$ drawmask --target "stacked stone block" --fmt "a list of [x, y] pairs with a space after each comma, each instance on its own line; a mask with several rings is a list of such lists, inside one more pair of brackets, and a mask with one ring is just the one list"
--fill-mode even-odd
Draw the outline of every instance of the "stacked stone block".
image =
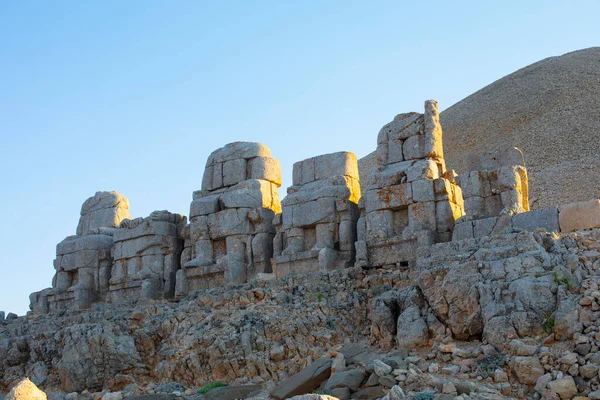
[[194, 192], [190, 210], [190, 224], [189, 233], [184, 230], [184, 235], [188, 237], [184, 243], [183, 268], [177, 275], [176, 296], [182, 296], [190, 291], [212, 287], [228, 283], [243, 283], [262, 272], [271, 272], [272, 243], [275, 230], [272, 223], [274, 215], [280, 212], [281, 206], [277, 189], [281, 184], [281, 171], [279, 161], [271, 157], [269, 148], [261, 143], [241, 142], [233, 142], [213, 152], [207, 162], [202, 183], [202, 190]]
[[310, 158], [293, 164], [293, 186], [288, 188], [288, 194], [282, 202], [282, 213], [276, 216], [274, 222], [277, 232], [274, 242], [274, 268], [277, 277], [292, 273], [302, 273], [343, 268], [353, 265], [354, 260], [354, 243], [356, 239], [356, 224], [359, 214], [357, 203], [360, 197], [357, 157], [351, 152], [339, 152]]
[[385, 266], [407, 266], [415, 259], [417, 247], [450, 240], [455, 220], [464, 213], [461, 188], [456, 185], [453, 173], [447, 172], [443, 156], [442, 135], [437, 102], [426, 101], [424, 114], [412, 113], [399, 114], [389, 123], [382, 128], [378, 136], [378, 145], [376, 153], [378, 166], [368, 178], [367, 189], [361, 204], [361, 217], [358, 222], [358, 240], [356, 244], [357, 265], [378, 267]]
[[527, 170], [524, 165], [522, 153], [516, 147], [509, 150], [492, 154], [483, 154], [478, 170], [473, 170], [458, 177], [459, 184], [462, 188], [465, 206], [466, 218], [471, 220], [498, 216], [504, 214], [514, 214], [529, 211]]
[[457, 179], [463, 192], [466, 215], [458, 221], [454, 233], [453, 240], [494, 235], [525, 227], [529, 230], [535, 225], [553, 230], [555, 217], [552, 212], [537, 212], [516, 218], [512, 217], [529, 211], [528, 188], [527, 172], [521, 151], [515, 147], [501, 152], [485, 153], [478, 158], [470, 155], [468, 162], [469, 167], [477, 169], [461, 175]]
[[164, 211], [155, 211], [148, 217], [122, 221], [119, 228], [114, 233], [114, 244], [112, 251], [114, 261], [112, 267], [110, 282], [110, 301], [116, 303], [124, 300], [145, 299], [166, 299], [173, 298], [175, 287], [176, 272], [180, 269], [180, 261], [183, 244], [181, 231], [188, 221], [185, 216]]
[[113, 235], [122, 220], [129, 217], [129, 204], [127, 199], [122, 195], [116, 192], [97, 192], [94, 196], [85, 201], [81, 210], [81, 215], [77, 229], [77, 235], [68, 237], [57, 245], [57, 254], [54, 265], [56, 271], [51, 288], [31, 295], [32, 308], [45, 312], [73, 307], [86, 307], [96, 300], [103, 300], [108, 290], [112, 265], [111, 248], [113, 244]]

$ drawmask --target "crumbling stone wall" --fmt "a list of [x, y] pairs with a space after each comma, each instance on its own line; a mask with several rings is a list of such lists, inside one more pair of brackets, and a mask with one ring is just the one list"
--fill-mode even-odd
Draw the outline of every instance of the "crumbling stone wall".
[[291, 272], [302, 273], [350, 267], [354, 262], [354, 243], [356, 239], [356, 222], [359, 216], [358, 203], [360, 196], [357, 159], [353, 153], [339, 152], [310, 158], [294, 164], [293, 171], [293, 185], [288, 190], [288, 194], [282, 202], [282, 213], [277, 215], [274, 221], [277, 231], [274, 243], [275, 274], [280, 277]]
[[281, 173], [279, 161], [271, 157], [270, 150], [264, 144], [247, 142], [233, 142], [213, 152], [208, 159], [205, 170], [201, 190], [194, 193], [190, 209], [190, 220], [189, 237], [184, 245], [186, 249], [183, 255], [184, 268], [177, 273], [177, 296], [183, 296], [191, 291], [231, 283], [243, 283], [260, 273], [272, 271], [270, 260], [272, 253], [272, 243], [275, 230], [272, 221], [275, 214], [282, 210], [277, 189], [281, 184]]
[[167, 211], [155, 211], [148, 217], [122, 221], [119, 228], [115, 232], [113, 237], [114, 241], [112, 252], [114, 261], [112, 266], [110, 282], [110, 302], [116, 302], [141, 298], [146, 299], [168, 299], [173, 298], [175, 287], [175, 276], [180, 267], [180, 261], [183, 242], [181, 238], [181, 231], [187, 222], [187, 218], [183, 215], [171, 213]]

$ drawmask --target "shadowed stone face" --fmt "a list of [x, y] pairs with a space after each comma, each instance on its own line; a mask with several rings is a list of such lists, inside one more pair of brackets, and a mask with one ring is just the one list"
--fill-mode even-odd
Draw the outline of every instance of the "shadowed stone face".
[[81, 209], [81, 215], [77, 229], [77, 235], [67, 237], [57, 245], [56, 257], [54, 264], [56, 272], [51, 288], [32, 294], [30, 308], [42, 312], [64, 309], [86, 307], [96, 300], [103, 299], [108, 290], [108, 282], [110, 278], [113, 259], [111, 250], [114, 244], [113, 235], [123, 220], [129, 218], [129, 202], [124, 196], [116, 192], [104, 192], [100, 191], [85, 201]]
[[228, 283], [243, 283], [262, 272], [271, 272], [272, 239], [275, 232], [272, 222], [274, 215], [281, 211], [278, 188], [281, 184], [281, 171], [279, 161], [271, 157], [270, 150], [264, 144], [247, 142], [233, 142], [215, 151], [208, 158], [202, 182], [202, 190], [195, 192], [190, 208], [190, 227], [184, 232], [185, 240], [183, 254], [181, 261], [183, 268], [177, 275], [177, 296], [183, 296], [189, 291], [212, 287]]
[[291, 272], [304, 273], [320, 270], [327, 270], [350, 266], [354, 259], [354, 242], [356, 238], [356, 223], [358, 216], [358, 202], [360, 195], [357, 160], [353, 153], [339, 152], [315, 157], [295, 163], [293, 169], [293, 186], [288, 188], [288, 194], [282, 202], [282, 213], [276, 220], [277, 231], [274, 248], [275, 271], [278, 277]]

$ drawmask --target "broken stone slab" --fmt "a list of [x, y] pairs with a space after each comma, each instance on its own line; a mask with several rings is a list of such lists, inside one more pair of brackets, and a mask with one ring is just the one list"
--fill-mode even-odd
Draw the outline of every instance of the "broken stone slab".
[[293, 167], [293, 185], [298, 186], [306, 184], [314, 181], [328, 178], [334, 176], [346, 176], [358, 180], [358, 166], [356, 157], [353, 153], [347, 152], [339, 152], [321, 155], [314, 157], [295, 163]]
[[262, 386], [258, 384], [254, 384], [250, 385], [230, 385], [213, 389], [204, 394], [203, 398], [207, 400], [228, 400], [245, 399], [252, 396], [253, 393], [259, 392], [262, 388]]
[[515, 229], [519, 229], [534, 232], [538, 231], [540, 229], [544, 229], [548, 232], [560, 232], [559, 216], [559, 212], [557, 208], [552, 208], [550, 209], [536, 210], [515, 214], [512, 218], [512, 227]]
[[340, 388], [347, 387], [353, 392], [357, 391], [366, 377], [363, 371], [359, 369], [353, 369], [334, 374], [328, 379], [324, 386], [324, 390], [329, 391], [336, 388]]
[[309, 393], [320, 385], [324, 381], [330, 377], [331, 371], [332, 360], [327, 358], [322, 358], [314, 362], [298, 373], [281, 383], [271, 392], [271, 396], [279, 400], [283, 400], [293, 396]]
[[360, 390], [354, 393], [351, 397], [353, 399], [374, 399], [383, 397], [385, 394], [383, 386], [375, 386], [371, 387], [367, 387]]
[[596, 228], [600, 227], [600, 199], [589, 200], [589, 201], [573, 203], [560, 206], [559, 209], [559, 222], [561, 232], [570, 232], [575, 230]]

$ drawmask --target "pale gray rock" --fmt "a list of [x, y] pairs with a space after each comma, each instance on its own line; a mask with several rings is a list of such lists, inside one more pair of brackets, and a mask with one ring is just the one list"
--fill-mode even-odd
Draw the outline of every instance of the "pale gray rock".
[[549, 209], [535, 210], [517, 214], [512, 217], [512, 224], [513, 228], [535, 232], [540, 229], [544, 229], [548, 232], [560, 232], [558, 213], [558, 209], [554, 208]]
[[102, 227], [118, 227], [120, 223], [123, 219], [129, 218], [129, 202], [121, 193], [114, 192], [98, 192], [92, 197], [86, 200], [82, 206], [81, 211], [81, 215], [77, 229], [77, 235], [81, 236], [93, 233]]
[[392, 367], [385, 363], [380, 360], [375, 360], [372, 362], [372, 366], [374, 373], [380, 377], [390, 374], [392, 371]]
[[544, 369], [537, 357], [531, 357], [515, 356], [511, 361], [511, 367], [515, 374], [517, 378], [521, 383], [532, 386], [536, 384], [538, 380], [544, 373]]

